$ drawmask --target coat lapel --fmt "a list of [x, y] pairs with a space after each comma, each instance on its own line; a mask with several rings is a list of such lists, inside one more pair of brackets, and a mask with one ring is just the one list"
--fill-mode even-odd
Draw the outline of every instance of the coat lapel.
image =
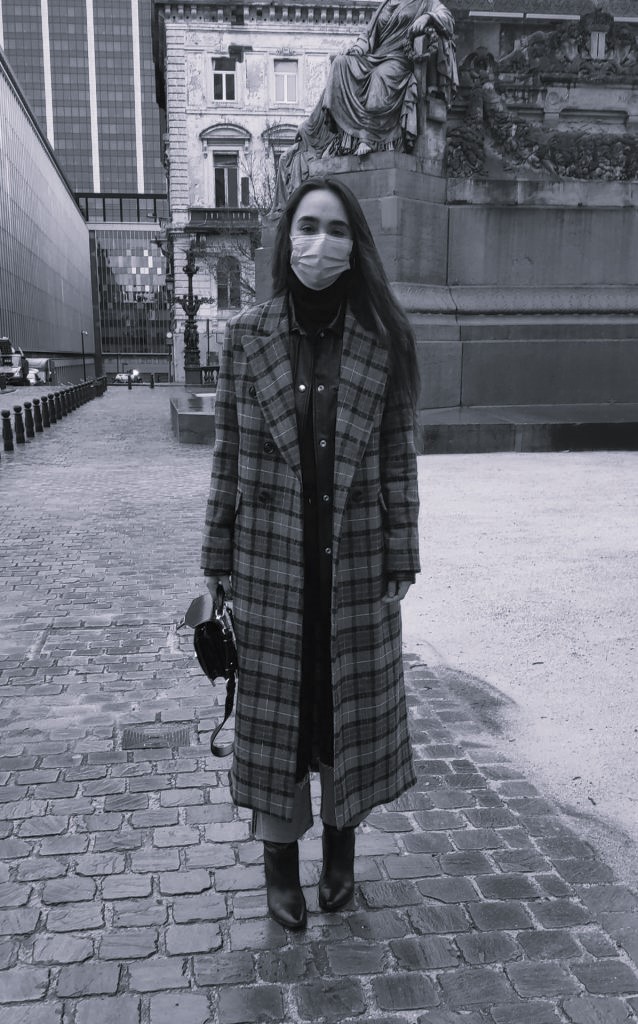
[[348, 309], [345, 319], [340, 379], [338, 394], [335, 445], [335, 513], [341, 513], [356, 469], [360, 463], [374, 425], [375, 414], [384, 396], [387, 382], [388, 354], [378, 343], [373, 335], [362, 328]]
[[289, 328], [285, 296], [279, 296], [272, 300], [259, 325], [259, 332], [242, 335], [242, 343], [254, 380], [256, 395], [268, 428], [279, 451], [292, 470], [300, 477], [301, 473], [300, 458], [291, 366], [289, 351]]

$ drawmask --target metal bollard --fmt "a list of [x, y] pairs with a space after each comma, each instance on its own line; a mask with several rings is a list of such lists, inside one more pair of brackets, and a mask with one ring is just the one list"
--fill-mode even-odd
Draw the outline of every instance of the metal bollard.
[[25, 444], [26, 442], [22, 406], [17, 404], [14, 408], [14, 417], [15, 439], [17, 444]]
[[155, 389], [155, 377], [154, 373], [150, 373], [150, 385], [151, 389]]
[[43, 433], [43, 420], [40, 398], [34, 398], [33, 403], [34, 424], [36, 433]]
[[127, 380], [127, 386], [129, 390], [132, 390], [132, 377], [129, 373]]
[[26, 399], [24, 403], [25, 417], [25, 427], [26, 437], [30, 439], [35, 438], [35, 428], [31, 402]]
[[10, 410], [3, 410], [2, 412], [3, 444], [5, 453], [14, 451], [13, 436], [13, 432], [11, 422], [11, 414]]
[[47, 397], [48, 397], [48, 408], [50, 424], [55, 424], [57, 421], [57, 414], [55, 398], [55, 393], [49, 393]]
[[58, 420], [60, 420], [67, 415], [65, 404], [63, 400], [63, 392], [56, 392], [54, 396], [55, 400], [56, 412], [56, 416]]
[[50, 419], [49, 406], [50, 404], [47, 396], [44, 394], [40, 400], [42, 412], [42, 424], [43, 428], [49, 428], [51, 423]]

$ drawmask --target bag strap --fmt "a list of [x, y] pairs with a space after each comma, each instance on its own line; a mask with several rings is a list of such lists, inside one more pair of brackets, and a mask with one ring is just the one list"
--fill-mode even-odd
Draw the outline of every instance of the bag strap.
[[233, 636], [234, 623], [231, 609], [226, 606], [224, 589], [221, 584], [217, 585], [214, 611], [216, 616], [222, 623], [224, 642], [227, 653], [227, 662], [230, 666], [230, 671], [227, 680], [226, 695], [223, 720], [216, 726], [211, 735], [210, 742], [211, 753], [216, 757], [222, 758], [227, 756], [233, 752], [233, 741], [223, 744], [215, 744], [215, 740], [232, 714], [236, 687], [236, 660]]

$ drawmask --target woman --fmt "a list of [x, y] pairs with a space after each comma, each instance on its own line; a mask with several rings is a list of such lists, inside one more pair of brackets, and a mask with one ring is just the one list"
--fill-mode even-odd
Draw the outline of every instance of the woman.
[[235, 804], [253, 808], [253, 835], [263, 841], [268, 904], [272, 916], [289, 929], [304, 926], [307, 912], [300, 884], [297, 841], [311, 825], [309, 770], [321, 771], [324, 863], [318, 891], [321, 908], [331, 912], [345, 905], [353, 894], [354, 830], [373, 806], [393, 800], [415, 781], [409, 742], [402, 673], [400, 602], [418, 570], [418, 499], [413, 428], [418, 382], [414, 337], [406, 317], [394, 299], [363, 213], [353, 194], [336, 179], [309, 179], [293, 194], [278, 225], [273, 260], [274, 298], [235, 317], [229, 324], [217, 388], [216, 437], [202, 563], [210, 589], [231, 584], [239, 661], [239, 679], [231, 789]]
[[281, 210], [292, 191], [310, 174], [309, 162], [327, 153], [333, 155], [355, 154], [362, 157], [373, 151], [395, 149], [411, 152], [417, 135], [417, 84], [414, 72], [414, 54], [412, 43], [417, 36], [430, 35], [432, 52], [428, 65], [428, 88], [444, 96], [449, 104], [458, 82], [454, 45], [454, 21], [448, 9], [438, 0], [383, 0], [368, 26], [346, 53], [336, 56], [331, 65], [326, 86], [315, 108], [299, 128], [295, 142], [282, 156], [279, 162], [273, 211]]

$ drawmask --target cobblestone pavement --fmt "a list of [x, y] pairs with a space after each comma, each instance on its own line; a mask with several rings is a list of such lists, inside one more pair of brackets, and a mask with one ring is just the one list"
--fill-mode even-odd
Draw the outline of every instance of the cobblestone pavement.
[[[0, 630], [0, 1016], [2, 1024], [228, 1024], [286, 1021], [446, 1024], [620, 1024], [638, 1017], [638, 902], [498, 748], [498, 738], [487, 736], [469, 704], [450, 696], [449, 669], [433, 670], [406, 653], [407, 679], [419, 784], [396, 803], [376, 811], [358, 832], [357, 891], [351, 908], [332, 916], [318, 912], [316, 889], [320, 866], [320, 833], [316, 826], [302, 844], [303, 879], [310, 911], [306, 933], [289, 934], [267, 918], [260, 845], [250, 840], [248, 813], [233, 807], [227, 793], [227, 761], [214, 761], [207, 752], [207, 733], [224, 697], [197, 671], [189, 639], [174, 628], [189, 599], [202, 589], [197, 563], [210, 459], [209, 449], [176, 445], [170, 434], [167, 390], [108, 391], [0, 462], [3, 512], [0, 557], [5, 598]], [[155, 742], [169, 729], [180, 746], [123, 749], [134, 727]]]

